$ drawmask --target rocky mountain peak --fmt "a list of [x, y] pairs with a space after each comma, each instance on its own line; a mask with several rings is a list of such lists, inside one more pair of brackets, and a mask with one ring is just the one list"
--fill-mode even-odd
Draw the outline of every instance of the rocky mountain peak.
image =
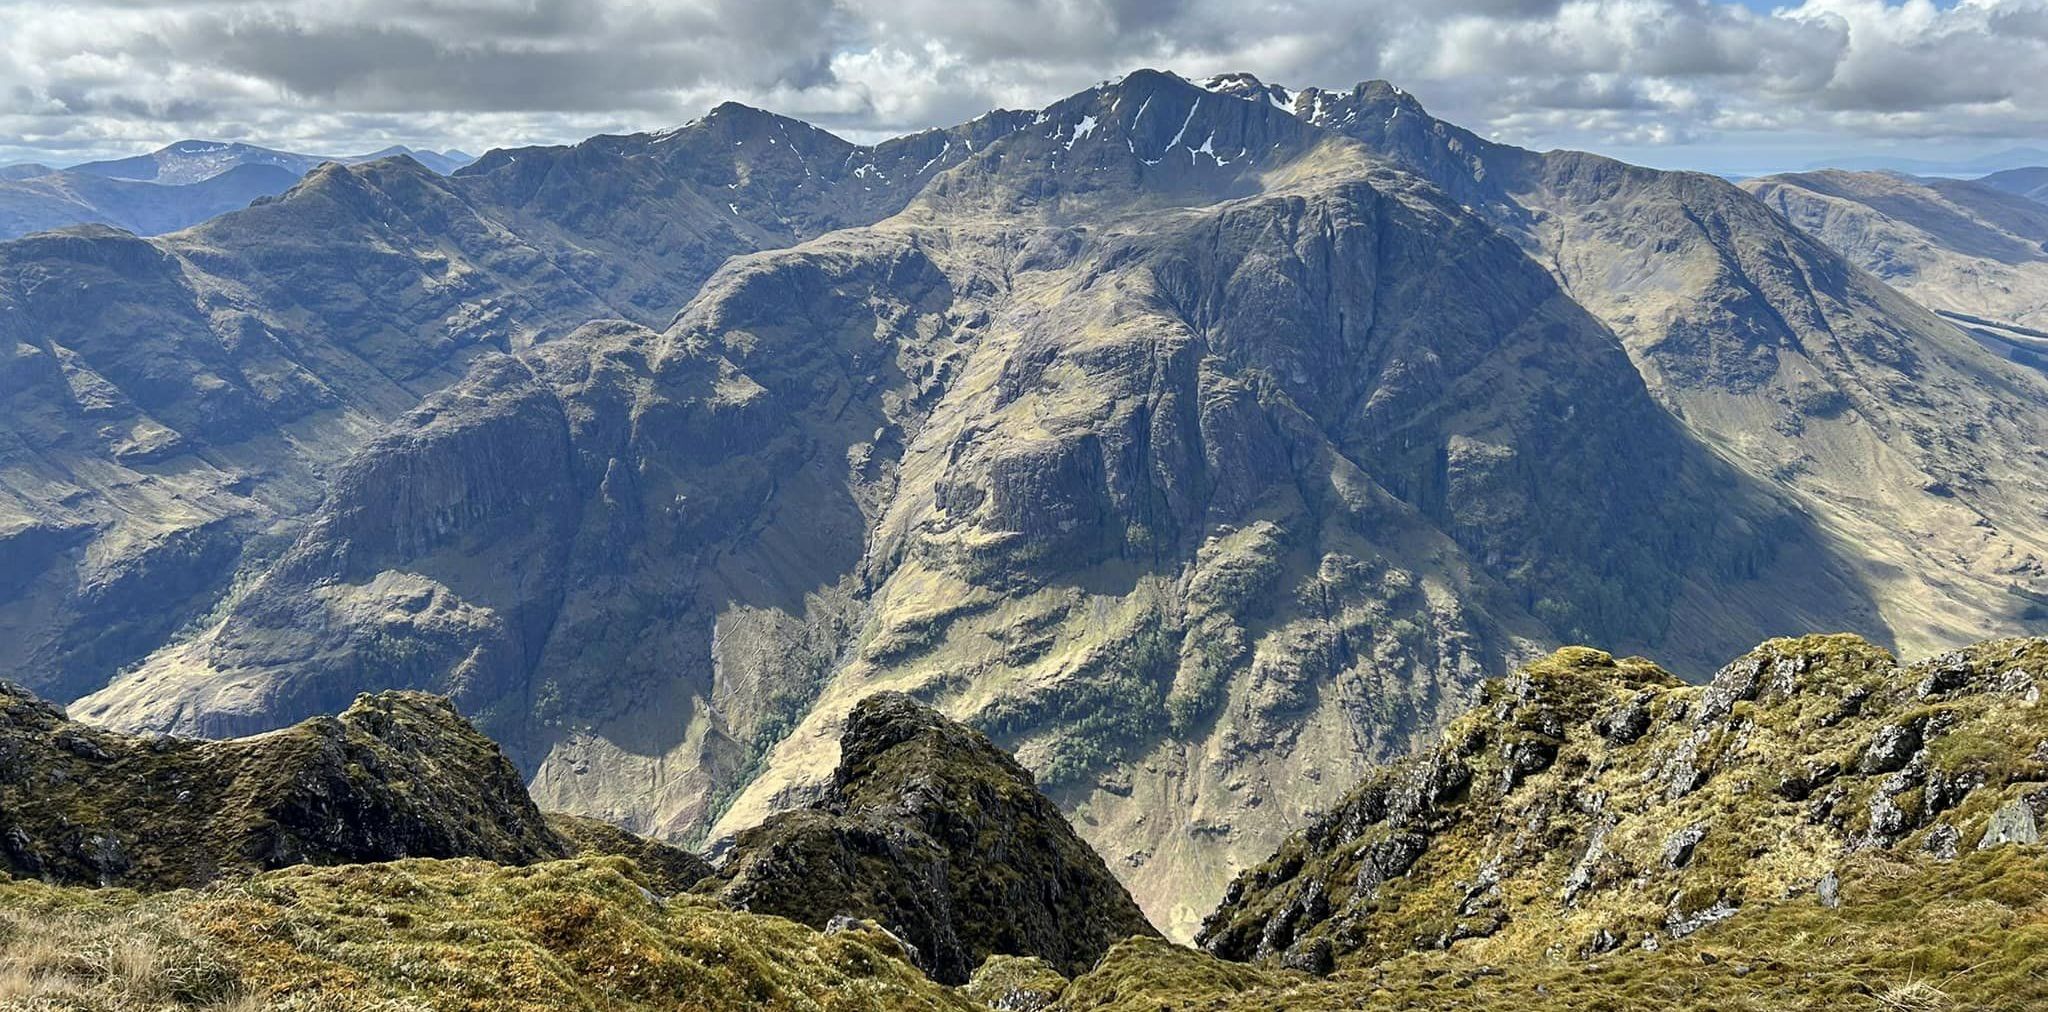
[[506, 864], [523, 864], [581, 853], [624, 853], [642, 865], [649, 880], [671, 889], [685, 888], [711, 870], [697, 856], [585, 818], [542, 815], [514, 766], [443, 697], [405, 690], [361, 694], [345, 711], [254, 737], [214, 742], [154, 735], [128, 736], [72, 721], [63, 709], [12, 683], [0, 681], [0, 873], [64, 883], [156, 889], [202, 885], [215, 879], [300, 864], [334, 865], [426, 857], [475, 857]]
[[706, 133], [714, 140], [740, 148], [750, 143], [770, 147], [783, 146], [798, 157], [825, 157], [842, 156], [859, 146], [805, 122], [735, 102], [725, 102], [715, 107], [702, 118], [690, 125], [662, 136], [662, 140], [675, 144], [695, 133]]
[[1258, 190], [1260, 173], [1292, 160], [1323, 139], [1319, 133], [1270, 101], [1248, 101], [1237, 92], [1251, 86], [1241, 83], [1223, 91], [1211, 90], [1168, 72], [1141, 70], [1053, 103], [974, 156], [972, 169], [937, 182], [923, 198], [939, 206], [993, 203], [1011, 213], [1036, 207], [1076, 214], [1131, 202], [1176, 203], [1247, 195]]
[[1286, 88], [1276, 85], [1267, 85], [1254, 75], [1242, 71], [1213, 76], [1200, 82], [1200, 86], [1211, 92], [1229, 95], [1249, 101], [1269, 103], [1280, 109], [1292, 109], [1292, 95]]
[[832, 780], [836, 805], [858, 804], [853, 796], [879, 779], [883, 786], [894, 786], [901, 771], [890, 768], [892, 763], [908, 765], [927, 762], [936, 764], [965, 763], [984, 767], [1023, 784], [1032, 784], [1032, 775], [984, 736], [899, 692], [879, 692], [865, 698], [850, 711], [840, 742], [840, 761]]
[[701, 886], [741, 909], [784, 916], [820, 927], [840, 918], [871, 919], [907, 943], [916, 962], [941, 982], [961, 984], [991, 953], [1041, 957], [1068, 975], [1083, 972], [1117, 941], [1135, 934], [1157, 935], [1096, 853], [1074, 833], [1052, 801], [1037, 791], [1030, 774], [982, 735], [899, 693], [879, 693], [862, 700], [849, 715], [841, 741], [842, 759], [828, 795], [810, 808], [780, 814], [739, 835], [718, 876]]
[[0, 688], [0, 866], [11, 874], [59, 881], [155, 887], [196, 885], [223, 875], [303, 863], [340, 863], [414, 856], [482, 856], [513, 864], [569, 853], [529, 798], [518, 772], [491, 741], [476, 732], [444, 699], [411, 692], [366, 693], [338, 717], [324, 717], [254, 738], [215, 742], [113, 733], [78, 723], [17, 687]]
[[1305, 88], [1296, 94], [1292, 106], [1294, 112], [1317, 126], [1343, 131], [1364, 121], [1375, 119], [1386, 121], [1405, 115], [1434, 119], [1413, 95], [1385, 80], [1374, 79], [1358, 83], [1350, 89], [1334, 91], [1313, 87]]

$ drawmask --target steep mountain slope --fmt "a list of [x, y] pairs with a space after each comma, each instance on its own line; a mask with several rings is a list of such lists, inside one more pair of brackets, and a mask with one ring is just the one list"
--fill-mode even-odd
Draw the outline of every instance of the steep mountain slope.
[[872, 920], [909, 944], [915, 962], [942, 983], [965, 984], [971, 971], [996, 953], [1036, 958], [1069, 975], [1085, 972], [1117, 941], [1157, 933], [1094, 851], [1077, 837], [1051, 800], [1038, 792], [1030, 773], [980, 735], [899, 694], [882, 692], [864, 699], [849, 715], [833, 780], [824, 798], [804, 810], [782, 813], [739, 835], [716, 877], [703, 888], [739, 909], [791, 918], [819, 928], [847, 916]]
[[1292, 93], [1240, 77], [1201, 86], [1145, 71], [1052, 105], [863, 148], [770, 114], [729, 105], [678, 131], [493, 155], [446, 179], [403, 159], [320, 170], [284, 198], [157, 242], [65, 234], [0, 248], [0, 299], [24, 349], [0, 377], [13, 400], [1, 553], [22, 560], [0, 606], [1, 657], [88, 717], [122, 726], [237, 735], [339, 708], [364, 687], [445, 691], [505, 745], [544, 803], [681, 839], [720, 839], [821, 794], [835, 766], [838, 722], [875, 689], [909, 690], [1019, 751], [1163, 929], [1186, 934], [1225, 883], [1366, 766], [1422, 741], [1479, 679], [1565, 640], [1655, 651], [1695, 675], [1768, 629], [1858, 628], [1913, 649], [2022, 628], [2043, 609], [2047, 382], [2015, 369], [1721, 180], [1495, 146], [1436, 120], [1390, 85]]
[[2048, 362], [2048, 336], [2031, 336], [2048, 324], [2048, 206], [1979, 183], [1957, 180], [1921, 179], [1885, 174], [1828, 171], [1748, 180], [1741, 185], [1788, 219], [1916, 301], [1969, 328], [1994, 349], [2026, 362]]
[[289, 189], [301, 177], [287, 169], [270, 165], [246, 165], [187, 185], [169, 185], [121, 180], [75, 172], [49, 172], [14, 181], [0, 181], [0, 240], [77, 224], [106, 224], [146, 236], [174, 231]]
[[[1339, 93], [1308, 89], [1293, 95], [1293, 109], [1307, 120], [1358, 138], [1375, 152], [1419, 172], [1518, 240], [1582, 305], [1618, 334], [1654, 394], [1693, 436], [1756, 481], [1788, 490], [1857, 564], [1858, 577], [1878, 604], [1880, 619], [1850, 628], [1885, 628], [1903, 649], [1927, 651], [1986, 636], [2012, 633], [2041, 618], [2048, 596], [2048, 455], [2040, 408], [2048, 399], [2048, 379], [2003, 361], [1953, 325], [1904, 298], [1724, 180], [1700, 174], [1650, 170], [1579, 152], [1536, 153], [1490, 142], [1429, 116], [1412, 97], [1382, 81]], [[1703, 644], [1671, 643], [1662, 656], [1689, 668], [1716, 651]], [[1761, 614], [1755, 630], [1775, 627]]]
[[[299, 541], [190, 640], [165, 649], [78, 708], [117, 724], [233, 734], [328, 708], [365, 682], [447, 690], [528, 768], [541, 801], [667, 835], [724, 837], [821, 792], [836, 764], [837, 723], [875, 689], [910, 690], [1019, 751], [1162, 927], [1188, 932], [1235, 867], [1262, 855], [1366, 766], [1422, 740], [1478, 679], [1563, 638], [1729, 652], [1763, 620], [1868, 628], [1881, 622], [1835, 545], [1778, 495], [1703, 449], [1657, 404], [1618, 341], [1508, 238], [1422, 180], [1285, 111], [1143, 72], [1056, 104], [936, 176], [898, 216], [730, 262], [664, 332], [604, 323], [479, 366], [346, 463]], [[799, 136], [775, 146], [815, 165]]]
[[89, 691], [206, 611], [224, 590], [245, 549], [273, 557], [324, 493], [327, 471], [385, 423], [457, 378], [480, 353], [525, 348], [599, 317], [665, 324], [726, 257], [894, 213], [919, 184], [1009, 122], [1004, 116], [864, 149], [786, 120], [732, 107], [668, 135], [597, 139], [576, 147], [498, 153], [456, 177], [439, 177], [406, 158], [320, 168], [280, 199], [153, 241], [86, 227], [0, 245], [0, 401], [0, 664], [40, 691], [64, 699]]

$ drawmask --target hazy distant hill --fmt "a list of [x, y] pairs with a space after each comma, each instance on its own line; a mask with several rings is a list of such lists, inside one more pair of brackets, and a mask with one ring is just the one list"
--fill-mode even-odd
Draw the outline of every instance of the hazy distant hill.
[[272, 164], [248, 163], [193, 183], [170, 185], [121, 179], [69, 171], [52, 172], [18, 180], [0, 181], [0, 239], [79, 224], [106, 224], [146, 236], [173, 231], [225, 212], [248, 206], [255, 199], [282, 193], [301, 178], [290, 169]]
[[2007, 170], [1988, 175], [1977, 181], [1985, 185], [2040, 201], [2048, 202], [2048, 167], [2034, 166]]
[[1973, 177], [2005, 170], [2048, 164], [2048, 150], [2031, 147], [2018, 147], [1986, 155], [1959, 159], [1928, 159], [1881, 155], [1840, 158], [1807, 166], [1809, 172], [1833, 169], [1849, 171], [1887, 171], [1911, 174]]
[[246, 145], [184, 140], [147, 155], [89, 163], [58, 171], [35, 163], [0, 168], [0, 239], [78, 224], [106, 224], [147, 236], [184, 228], [225, 212], [248, 206], [255, 199], [282, 193], [317, 165], [328, 160], [354, 164], [395, 156], [408, 156], [437, 173], [450, 173], [474, 160], [459, 152], [442, 153], [394, 147], [368, 155], [331, 159]]
[[409, 156], [431, 170], [444, 175], [450, 174], [475, 161], [476, 157], [452, 148], [444, 152], [415, 149], [402, 146], [392, 146], [366, 155], [340, 159], [344, 162], [352, 164], [401, 155]]
[[145, 155], [85, 163], [72, 167], [69, 172], [106, 177], [178, 185], [199, 182], [244, 165], [270, 165], [287, 170], [300, 177], [322, 162], [331, 161], [353, 164], [398, 155], [409, 155], [437, 173], [447, 174], [475, 159], [459, 152], [418, 151], [398, 145], [363, 156], [319, 156], [275, 150], [239, 142], [232, 143], [185, 139]]

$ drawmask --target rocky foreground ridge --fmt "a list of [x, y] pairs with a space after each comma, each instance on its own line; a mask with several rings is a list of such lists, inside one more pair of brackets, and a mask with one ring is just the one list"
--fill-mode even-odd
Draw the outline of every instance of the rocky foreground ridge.
[[[0, 879], [0, 1003], [9, 1008], [688, 1008], [1105, 1010], [1347, 1008], [2031, 1009], [2048, 999], [2048, 864], [2038, 839], [2048, 800], [2048, 721], [2040, 706], [2048, 639], [1993, 640], [1910, 665], [1853, 636], [1772, 640], [1722, 669], [1709, 686], [1686, 686], [1649, 661], [1571, 647], [1486, 685], [1480, 705], [1452, 723], [1442, 743], [1373, 772], [1333, 809], [1237, 880], [1191, 950], [1115, 914], [1136, 911], [1017, 766], [978, 735], [899, 694], [881, 694], [855, 708], [830, 797], [742, 836], [721, 869], [683, 892], [660, 885], [637, 857], [592, 855], [513, 866], [475, 858], [289, 868], [156, 895]], [[343, 723], [406, 704], [434, 705], [408, 696], [364, 701]], [[13, 819], [27, 794], [16, 787], [0, 812]], [[961, 987], [952, 967], [977, 967]]]
[[880, 693], [861, 702], [850, 715], [830, 793], [808, 809], [779, 814], [738, 836], [734, 854], [719, 871], [717, 895], [734, 906], [826, 927], [826, 918], [852, 916], [875, 920], [914, 945], [923, 965], [940, 981], [958, 984], [992, 954], [1031, 953], [1066, 975], [1085, 973], [1117, 940], [1158, 934], [1095, 852], [1075, 834], [1052, 801], [1038, 791], [1031, 774], [983, 736], [898, 693]]
[[473, 857], [515, 866], [587, 851], [627, 853], [685, 885], [710, 871], [695, 855], [572, 816], [542, 815], [503, 751], [464, 720], [446, 700], [413, 691], [364, 695], [339, 717], [322, 717], [256, 737], [216, 742], [114, 733], [69, 720], [63, 709], [0, 681], [0, 871], [59, 883], [156, 889], [192, 886], [291, 865], [379, 862], [411, 857]]
[[[16, 686], [0, 685], [0, 870], [28, 881], [155, 890], [208, 886], [206, 903], [224, 893], [277, 897], [248, 882], [251, 875], [285, 867], [286, 895], [331, 888], [336, 915], [356, 913], [347, 890], [425, 879], [457, 892], [494, 889], [546, 893], [553, 882], [607, 891], [631, 884], [637, 900], [668, 908], [672, 898], [705, 919], [766, 938], [804, 934], [794, 921], [834, 936], [850, 932], [891, 954], [901, 974], [959, 985], [992, 953], [1045, 960], [1067, 974], [1085, 973], [1116, 941], [1157, 934], [1096, 854], [1073, 831], [1023, 768], [981, 735], [900, 694], [881, 693], [861, 703], [849, 723], [832, 794], [811, 808], [781, 815], [740, 838], [718, 871], [694, 854], [580, 816], [540, 813], [504, 753], [438, 697], [402, 691], [363, 697], [338, 718], [318, 718], [278, 732], [223, 742], [118, 734], [83, 726]], [[0, 957], [10, 958], [8, 916], [66, 896], [40, 885], [0, 894]], [[403, 886], [423, 906], [373, 930], [380, 934], [435, 919], [432, 886]], [[596, 931], [575, 900], [549, 911], [551, 933]], [[526, 871], [512, 869], [571, 858], [574, 868]], [[66, 900], [95, 910], [117, 905], [73, 895]], [[461, 859], [445, 865], [404, 859]], [[345, 866], [317, 872], [297, 866]]]

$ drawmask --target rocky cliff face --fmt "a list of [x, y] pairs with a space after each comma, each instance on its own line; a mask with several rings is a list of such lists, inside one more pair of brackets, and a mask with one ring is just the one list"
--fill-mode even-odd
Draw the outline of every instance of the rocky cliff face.
[[822, 928], [837, 919], [872, 920], [910, 944], [913, 960], [939, 981], [960, 985], [992, 954], [1039, 958], [1066, 975], [1086, 972], [1114, 943], [1131, 936], [1157, 934], [1095, 852], [1073, 832], [1055, 805], [1037, 790], [1031, 774], [983, 737], [900, 694], [881, 693], [863, 700], [847, 718], [838, 767], [826, 796], [805, 809], [780, 814], [739, 835], [716, 877], [701, 887], [741, 910], [788, 917]]
[[1264, 863], [1240, 875], [1202, 931], [1200, 945], [1223, 957], [1313, 968], [1463, 945], [1468, 955], [1558, 953], [1588, 958], [1628, 946], [1650, 949], [1793, 897], [1813, 897], [1825, 908], [1848, 902], [1838, 868], [1864, 852], [1889, 852], [1901, 861], [1955, 862], [1965, 854], [2036, 842], [2048, 799], [2048, 729], [2037, 702], [2048, 667], [2048, 640], [1996, 640], [1908, 666], [1854, 636], [1774, 640], [1723, 668], [1707, 686], [1685, 686], [1650, 662], [1571, 647], [1487, 687], [1476, 710], [1447, 727], [1444, 744], [1378, 772]]
[[[1513, 237], [1621, 339], [1652, 392], [1696, 439], [1753, 479], [1789, 493], [1830, 537], [1845, 545], [1876, 613], [1849, 628], [1885, 627], [1901, 649], [1932, 652], [1975, 638], [2025, 631], [2040, 615], [2047, 532], [2040, 509], [2043, 435], [2030, 408], [2044, 397], [2039, 375], [2011, 367], [1953, 324], [1914, 304], [1731, 184], [1703, 174], [1655, 171], [1579, 152], [1535, 153], [1489, 142], [1431, 117], [1397, 88], [1372, 82], [1343, 95], [1308, 91], [1296, 97], [1296, 110], [1425, 175]], [[1702, 671], [1722, 652], [1702, 637], [1683, 636], [1658, 648], [1667, 662]], [[1743, 638], [1735, 629], [1775, 629], [1768, 615], [1733, 614], [1721, 642]], [[1705, 618], [1710, 606], [1691, 598], [1685, 608]]]
[[[1881, 624], [1903, 649], [1932, 652], [1972, 639], [2026, 630], [2038, 618], [2043, 588], [2042, 450], [2034, 410], [2045, 390], [2037, 375], [2005, 364], [1956, 326], [1912, 303], [1730, 183], [1704, 174], [1650, 170], [1579, 152], [1536, 153], [1490, 142], [1430, 116], [1400, 89], [1374, 81], [1345, 94], [1308, 90], [1294, 97], [1296, 112], [1424, 175], [1511, 236], [1621, 339], [1652, 392], [1694, 437], [1748, 476], [1789, 493], [1848, 553], [1877, 613], [1849, 627], [1869, 630]], [[1658, 647], [1667, 662], [1702, 671], [1720, 651], [1705, 637], [1682, 636]], [[1741, 640], [1739, 629], [1776, 629], [1767, 614], [1731, 614], [1719, 641]], [[1710, 605], [1693, 598], [1685, 604], [1711, 630]], [[1953, 427], [1957, 417], [1973, 420], [1966, 434]]]

